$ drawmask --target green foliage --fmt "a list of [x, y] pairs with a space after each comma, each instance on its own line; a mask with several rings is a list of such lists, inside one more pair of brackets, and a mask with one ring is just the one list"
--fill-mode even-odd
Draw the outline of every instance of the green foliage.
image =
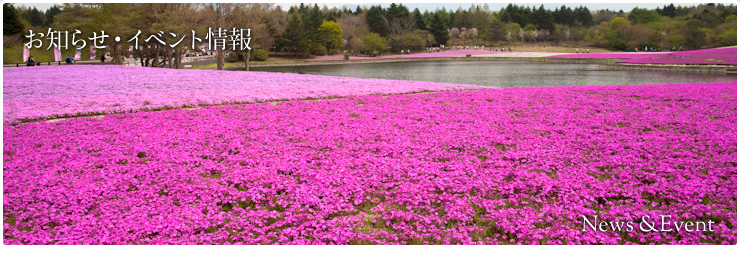
[[327, 53], [331, 54], [342, 46], [342, 35], [343, 31], [337, 23], [332, 21], [324, 21], [318, 29], [321, 34], [321, 38]]
[[44, 25], [44, 20], [43, 20], [41, 12], [39, 11], [34, 7], [34, 8], [29, 10], [24, 14], [24, 18], [28, 21], [31, 26], [36, 27], [40, 27]]
[[382, 37], [376, 33], [369, 33], [361, 38], [363, 42], [363, 48], [366, 52], [371, 53], [375, 51], [381, 52], [389, 49], [386, 39]]
[[371, 6], [368, 10], [366, 14], [366, 22], [370, 30], [371, 31], [377, 33], [382, 36], [386, 36], [390, 33], [384, 21], [384, 12], [381, 6]]
[[506, 32], [505, 24], [497, 18], [493, 18], [495, 19], [492, 19], [490, 27], [488, 28], [488, 32], [486, 36], [486, 39], [490, 41], [502, 41], [506, 40], [507, 30]]
[[[10, 64], [23, 63], [28, 59], [22, 59], [23, 47], [22, 49], [23, 43], [19, 43], [7, 48], [3, 48], [3, 64]], [[30, 48], [30, 56], [34, 57], [37, 63], [41, 63], [52, 62], [54, 61], [53, 49], [46, 50], [46, 46], [41, 48]], [[66, 56], [70, 56], [74, 57], [75, 52], [75, 48], [69, 48], [62, 51], [62, 59], [66, 58]], [[89, 50], [82, 49], [81, 60], [89, 59]]]
[[240, 62], [242, 61], [242, 57], [241, 57], [240, 53], [232, 52], [231, 53], [230, 52], [226, 58], [226, 62], [233, 63]]
[[416, 30], [420, 32], [407, 33], [402, 36], [400, 40], [401, 46], [404, 49], [419, 50], [424, 48], [426, 44], [426, 40], [422, 36], [426, 36], [426, 31]]
[[326, 47], [323, 46], [319, 44], [316, 44], [309, 50], [311, 55], [322, 56], [327, 55], [327, 52]]
[[666, 37], [665, 41], [665, 45], [669, 47], [673, 47], [678, 48], [684, 44], [685, 44], [685, 39], [683, 35], [679, 34], [670, 34]]
[[267, 51], [263, 50], [252, 50], [250, 53], [250, 61], [267, 61], [269, 57], [269, 55]]
[[54, 22], [54, 18], [56, 15], [61, 13], [61, 9], [56, 5], [54, 5], [48, 9], [47, 10], [45, 14], [45, 20], [44, 25], [47, 26], [51, 26]]
[[609, 30], [612, 31], [616, 31], [620, 27], [626, 23], [626, 20], [622, 17], [617, 17], [609, 23]]
[[582, 26], [589, 27], [593, 25], [593, 17], [589, 9], [586, 7], [579, 6], [578, 8], [574, 9], [574, 14], [576, 22]]
[[18, 34], [23, 32], [24, 28], [21, 22], [15, 7], [11, 4], [5, 3], [3, 5], [3, 35], [8, 36]]
[[555, 30], [555, 25], [553, 17], [551, 12], [549, 12], [544, 9], [544, 5], [541, 5], [537, 10], [532, 13], [532, 22], [536, 24], [537, 29], [548, 29], [552, 34]]
[[627, 41], [623, 34], [619, 32], [615, 31], [612, 31], [608, 33], [607, 32], [608, 44], [609, 47], [614, 49], [623, 51], [628, 49], [626, 45]]
[[736, 29], [728, 29], [721, 34], [719, 38], [722, 46], [732, 46], [737, 45], [737, 34]]
[[724, 21], [726, 23], [736, 24], [737, 22], [737, 16], [735, 15], [730, 15], [726, 17]]
[[282, 36], [283, 46], [290, 51], [294, 52], [296, 56], [301, 57], [308, 57], [309, 51], [309, 41], [306, 36], [303, 32], [304, 27], [299, 14], [294, 14], [288, 24], [285, 31]]
[[422, 30], [426, 30], [427, 28], [426, 22], [424, 21], [423, 16], [417, 7], [413, 12], [415, 23], [416, 28]]
[[447, 29], [444, 24], [440, 18], [436, 13], [433, 17], [430, 29], [431, 34], [434, 36], [435, 40], [434, 46], [436, 47], [437, 46], [446, 44], [449, 38], [448, 34]]
[[630, 13], [628, 17], [629, 21], [633, 23], [641, 23], [646, 24], [654, 22], [660, 20], [660, 14], [654, 10], [650, 10], [638, 8], [634, 8]]

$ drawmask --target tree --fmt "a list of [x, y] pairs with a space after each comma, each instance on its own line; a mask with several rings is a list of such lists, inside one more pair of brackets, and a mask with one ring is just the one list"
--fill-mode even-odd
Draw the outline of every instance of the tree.
[[555, 31], [555, 25], [554, 20], [551, 13], [545, 10], [543, 4], [537, 10], [533, 11], [532, 16], [531, 22], [535, 24], [537, 29], [547, 29], [551, 33]]
[[387, 16], [390, 18], [384, 18], [384, 21], [388, 30], [388, 37], [392, 40], [396, 47], [396, 50], [400, 50], [401, 48], [400, 40], [403, 35], [412, 31], [415, 27], [415, 23], [413, 19], [409, 16]]
[[318, 29], [323, 22], [323, 18], [322, 13], [317, 4], [314, 4], [314, 6], [308, 10], [302, 15], [303, 23], [303, 35], [307, 35], [308, 43], [311, 54], [317, 55], [321, 55], [326, 54], [324, 45], [323, 47], [321, 34]]
[[283, 35], [285, 42], [284, 46], [295, 53], [295, 56], [308, 57], [308, 53], [309, 43], [307, 37], [303, 33], [303, 28], [302, 21], [300, 18], [300, 14], [294, 14], [289, 22]]
[[339, 49], [342, 45], [342, 30], [339, 25], [335, 22], [331, 21], [324, 21], [318, 29], [321, 34], [321, 37], [327, 52], [332, 52], [337, 49]]
[[418, 8], [416, 8], [413, 12], [416, 28], [422, 30], [427, 30], [427, 26], [424, 20], [423, 21], [423, 16], [420, 12]]
[[379, 34], [382, 36], [387, 36], [389, 33], [388, 29], [384, 20], [384, 14], [383, 9], [379, 6], [371, 6], [368, 10], [366, 16], [366, 22], [370, 30], [371, 31]]
[[134, 10], [135, 5], [120, 3], [104, 3], [98, 5], [94, 8], [87, 9], [87, 20], [81, 20], [84, 24], [82, 29], [95, 29], [95, 31], [105, 30], [106, 34], [111, 38], [106, 38], [103, 44], [109, 47], [109, 51], [111, 55], [111, 61], [115, 64], [123, 64], [122, 53], [123, 47], [125, 40], [116, 41], [113, 37], [117, 36], [122, 37], [133, 37], [136, 32], [133, 27], [138, 19], [137, 14]]
[[[231, 29], [237, 27], [234, 23], [236, 19], [238, 12], [236, 4], [230, 3], [209, 3], [204, 6], [204, 12], [207, 17], [209, 27], [225, 29]], [[223, 70], [225, 65], [225, 51], [219, 47], [217, 49], [217, 70]]]
[[499, 20], [500, 19], [494, 18], [493, 18], [491, 22], [491, 24], [489, 28], [489, 32], [487, 36], [487, 40], [495, 42], [496, 41], [501, 41], [505, 39], [507, 34], [504, 23]]
[[[272, 4], [254, 3], [248, 3], [246, 4], [241, 4], [237, 6], [237, 23], [240, 28], [246, 28], [251, 29], [252, 36], [251, 34], [250, 46], [252, 50], [260, 50], [262, 55], [267, 56], [267, 53], [262, 49], [268, 49], [275, 43], [274, 33], [271, 33], [269, 23], [273, 12], [273, 8]], [[246, 49], [239, 51], [245, 64], [245, 70], [249, 72], [249, 62], [252, 57], [251, 50]]]
[[364, 47], [364, 43], [361, 38], [356, 36], [357, 37], [353, 37], [349, 42], [349, 46], [351, 51], [353, 55], [358, 55], [363, 48]]
[[702, 22], [695, 19], [690, 19], [686, 24], [685, 38], [688, 49], [700, 49], [704, 44], [705, 38], [707, 33], [702, 30]]
[[434, 36], [435, 40], [434, 46], [437, 46], [446, 44], [449, 38], [447, 29], [442, 21], [439, 16], [435, 13], [432, 19], [430, 30], [431, 34]]
[[377, 51], [379, 52], [388, 50], [388, 46], [386, 40], [378, 34], [376, 33], [370, 33], [362, 37], [363, 47], [365, 51], [369, 52], [373, 52]]
[[52, 25], [54, 21], [54, 17], [58, 14], [61, 13], [61, 9], [56, 5], [54, 5], [48, 9], [47, 10], [45, 14], [45, 21], [44, 25], [46, 26], [50, 26]]
[[662, 9], [659, 8], [656, 10], [660, 15], [665, 16], [672, 18], [677, 16], [677, 10], [675, 6], [671, 3], [670, 5], [662, 7], [664, 8]]
[[553, 11], [552, 15], [553, 15], [554, 22], [557, 24], [561, 24], [570, 26], [574, 26], [576, 21], [576, 19], [572, 9], [564, 5], [563, 4], [559, 10], [557, 10]]
[[343, 37], [350, 42], [353, 38], [363, 36], [369, 32], [368, 26], [367, 26], [365, 18], [365, 14], [361, 13], [359, 14], [345, 13], [337, 20], [337, 24], [339, 25], [343, 32]]
[[29, 24], [32, 26], [36, 27], [43, 26], [44, 23], [41, 12], [39, 12], [34, 6], [34, 8], [28, 11], [28, 16], [27, 14]]
[[735, 29], [728, 29], [721, 33], [719, 37], [722, 46], [732, 46], [737, 45], [737, 30]]
[[581, 24], [582, 26], [589, 27], [593, 25], [593, 17], [591, 13], [587, 7], [583, 7], [581, 6], [577, 8], [573, 12], [577, 22]]
[[611, 31], [615, 31], [620, 27], [626, 23], [626, 21], [625, 19], [621, 17], [617, 17], [609, 23], [609, 30]]
[[638, 8], [634, 8], [630, 13], [628, 17], [629, 21], [635, 24], [640, 23], [644, 24], [648, 24], [660, 20], [660, 15], [656, 11]]
[[401, 47], [408, 49], [417, 50], [421, 49], [425, 47], [426, 43], [425, 39], [428, 33], [427, 31], [417, 29], [410, 33], [407, 33], [402, 36], [400, 40]]
[[24, 28], [16, 11], [16, 8], [12, 4], [4, 3], [3, 6], [3, 35], [8, 36], [18, 34], [23, 32]]

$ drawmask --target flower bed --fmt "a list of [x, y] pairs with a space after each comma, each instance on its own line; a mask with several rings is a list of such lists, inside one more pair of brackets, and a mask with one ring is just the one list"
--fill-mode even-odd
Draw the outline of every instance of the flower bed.
[[704, 65], [737, 65], [737, 47], [733, 47], [729, 48], [720, 48], [701, 50], [674, 52], [665, 55], [661, 55], [639, 58], [634, 58], [622, 61], [620, 63], [658, 64]]
[[631, 53], [602, 53], [568, 54], [549, 56], [551, 58], [580, 58], [603, 59], [626, 59], [618, 62], [621, 63], [658, 64], [702, 65], [737, 65], [737, 47], [720, 48], [700, 50], [671, 52], [653, 52]]
[[[366, 96], [332, 100], [267, 103], [112, 115], [99, 119], [78, 118], [54, 123], [29, 123], [4, 127], [4, 244], [518, 244], [737, 244], [736, 82], [695, 84], [520, 88], [382, 96]], [[713, 232], [686, 231], [656, 232], [595, 232], [584, 228], [583, 216], [610, 221], [638, 221], [647, 214], [653, 221], [663, 214], [686, 221], [714, 222]]]
[[590, 53], [568, 54], [556, 55], [547, 57], [551, 58], [574, 58], [597, 59], [627, 59], [640, 58], [650, 56], [668, 54], [663, 52], [643, 52], [639, 53]]
[[281, 100], [340, 97], [376, 94], [393, 94], [426, 91], [437, 91], [490, 88], [485, 86], [459, 85], [427, 82], [348, 78], [328, 76], [256, 72], [180, 70], [138, 67], [114, 66], [74, 65], [70, 66], [5, 68], [3, 77], [4, 105], [4, 122], [11, 123], [28, 119], [51, 118], [91, 114], [105, 114], [179, 107], [192, 107], [203, 105], [262, 102], [272, 100]]
[[[506, 52], [493, 51], [473, 50], [452, 50], [448, 51], [437, 52], [423, 53], [405, 54], [393, 55], [385, 55], [374, 57], [370, 57], [350, 56], [350, 60], [362, 60], [385, 59], [400, 59], [423, 58], [433, 58], [456, 57], [465, 57], [468, 55], [482, 55], [493, 54], [508, 53]], [[332, 55], [330, 56], [321, 56], [311, 59], [306, 61], [341, 61], [345, 60], [343, 55]]]

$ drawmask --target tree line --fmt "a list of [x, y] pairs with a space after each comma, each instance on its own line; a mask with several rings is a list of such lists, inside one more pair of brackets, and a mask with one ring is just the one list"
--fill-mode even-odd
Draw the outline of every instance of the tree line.
[[[509, 46], [513, 45], [598, 47], [624, 51], [637, 49], [667, 50], [680, 48], [684, 50], [736, 45], [736, 5], [702, 4], [694, 6], [676, 6], [672, 4], [654, 9], [635, 8], [629, 11], [591, 10], [584, 6], [574, 8], [563, 6], [551, 10], [540, 7], [510, 4], [496, 12], [485, 5], [473, 5], [466, 9], [411, 10], [402, 4], [358, 6], [354, 9], [301, 4], [284, 9], [272, 4], [145, 4], [131, 3], [127, 4], [68, 4], [50, 7], [46, 11], [4, 4], [4, 31], [6, 48], [20, 42], [30, 28], [39, 33], [49, 27], [56, 29], [79, 29], [88, 32], [104, 29], [106, 33], [132, 36], [138, 28], [144, 37], [162, 30], [188, 35], [192, 29], [203, 33], [207, 27], [229, 29], [233, 27], [252, 29], [252, 49], [289, 54], [299, 57], [342, 53], [355, 54], [374, 54], [410, 50], [417, 51], [440, 46]], [[154, 60], [153, 66], [181, 67], [180, 57], [188, 47], [155, 46], [134, 52], [141, 57]], [[119, 43], [111, 40], [110, 44], [115, 56], [122, 55]], [[222, 69], [226, 55], [222, 51], [218, 55], [218, 68]], [[248, 64], [250, 51], [233, 53], [237, 54]]]

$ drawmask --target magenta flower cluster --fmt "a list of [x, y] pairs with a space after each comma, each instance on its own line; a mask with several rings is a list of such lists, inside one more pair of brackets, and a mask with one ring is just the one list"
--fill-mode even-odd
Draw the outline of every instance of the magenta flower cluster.
[[[516, 88], [381, 96], [375, 95], [329, 100], [212, 106], [193, 110], [173, 110], [110, 115], [100, 119], [80, 118], [52, 123], [29, 123], [4, 127], [4, 244], [737, 244], [737, 177], [736, 82], [692, 84]], [[714, 222], [713, 231], [625, 232], [584, 230], [583, 215], [607, 220], [640, 222], [642, 216], [672, 215], [676, 220]], [[142, 80], [143, 87], [166, 84]], [[220, 76], [239, 76], [244, 73], [216, 73]], [[316, 77], [320, 80], [339, 80], [331, 77]], [[42, 81], [30, 81], [30, 87]]]
[[726, 48], [719, 48], [699, 50], [670, 52], [652, 52], [630, 53], [598, 53], [576, 54], [568, 54], [549, 56], [551, 58], [576, 58], [599, 59], [626, 59], [618, 62], [621, 63], [655, 64], [703, 65], [737, 65], [737, 47], [728, 47]]
[[669, 53], [663, 52], [640, 52], [638, 53], [589, 53], [569, 54], [565, 54], [549, 56], [549, 58], [572, 58], [595, 59], [629, 59], [640, 58], [658, 55], [665, 55]]
[[[376, 57], [372, 57], [350, 56], [349, 59], [352, 60], [362, 60], [385, 59], [401, 59], [424, 58], [434, 58], [457, 57], [465, 57], [468, 55], [479, 55], [492, 54], [507, 53], [505, 52], [496, 51], [474, 50], [451, 50], [449, 51], [434, 52], [424, 53], [404, 54], [394, 55], [384, 55]], [[320, 56], [306, 61], [336, 61], [345, 60], [343, 55], [332, 55], [330, 56]]]
[[427, 91], [440, 91], [491, 88], [486, 86], [460, 85], [429, 82], [348, 78], [340, 77], [262, 72], [217, 71], [160, 69], [138, 67], [74, 65], [68, 66], [5, 68], [3, 76], [4, 106], [3, 118], [6, 124], [26, 120], [96, 114], [105, 114], [207, 105], [260, 102], [274, 100], [312, 99], [378, 94], [394, 94]]
[[658, 64], [679, 64], [683, 65], [687, 64], [694, 65], [737, 65], [737, 47], [730, 47], [726, 48], [720, 48], [700, 50], [688, 51], [672, 52], [668, 54], [651, 56], [649, 57], [636, 58], [620, 61], [620, 63]]

